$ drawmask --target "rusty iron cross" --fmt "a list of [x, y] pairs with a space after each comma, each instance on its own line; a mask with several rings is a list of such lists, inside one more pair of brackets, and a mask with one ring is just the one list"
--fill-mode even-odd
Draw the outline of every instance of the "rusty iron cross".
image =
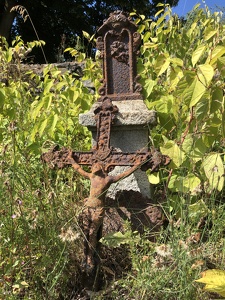
[[[109, 171], [113, 166], [131, 166], [143, 164], [145, 162], [149, 162], [145, 165], [145, 169], [150, 168], [155, 171], [161, 162], [165, 161], [165, 157], [153, 148], [149, 151], [130, 153], [125, 153], [117, 151], [110, 146], [110, 141], [111, 127], [118, 111], [117, 106], [111, 101], [132, 100], [138, 100], [142, 99], [141, 91], [142, 87], [138, 82], [136, 57], [139, 52], [139, 47], [141, 43], [141, 37], [137, 31], [137, 25], [133, 22], [127, 13], [121, 11], [117, 11], [110, 14], [110, 16], [99, 29], [98, 32], [100, 35], [97, 39], [97, 47], [100, 52], [100, 56], [103, 60], [103, 74], [102, 85], [99, 89], [100, 98], [97, 100], [101, 103], [94, 111], [94, 117], [96, 122], [97, 132], [96, 144], [90, 152], [73, 152], [72, 157], [78, 165], [87, 165], [91, 166], [98, 161], [104, 166], [105, 171]], [[57, 147], [42, 156], [46, 162], [50, 163], [53, 167], [56, 166], [62, 168], [68, 165], [68, 151], [65, 147], [60, 150]]]
[[[162, 155], [161, 153], [154, 149], [129, 153], [116, 150], [110, 144], [111, 128], [118, 113], [118, 108], [112, 101], [141, 100], [141, 86], [137, 81], [136, 58], [141, 40], [140, 34], [136, 32], [137, 26], [131, 20], [128, 14], [118, 11], [110, 14], [110, 16], [98, 30], [99, 36], [97, 40], [97, 46], [100, 52], [100, 55], [103, 60], [103, 76], [102, 85], [99, 90], [100, 97], [98, 100], [99, 104], [94, 111], [97, 132], [96, 143], [90, 151], [84, 152], [73, 151], [66, 148], [60, 149], [57, 147], [42, 155], [42, 160], [48, 163], [50, 167], [54, 167], [63, 168], [70, 165], [83, 176], [91, 180], [90, 196], [84, 200], [84, 206], [80, 217], [85, 237], [84, 246], [84, 264], [87, 272], [91, 272], [96, 269], [97, 259], [96, 255], [98, 242], [101, 237], [101, 231], [104, 214], [104, 201], [106, 193], [111, 184], [130, 175], [134, 171], [141, 166], [143, 170], [151, 169], [152, 172], [157, 171], [160, 165], [165, 165], [169, 162], [168, 158]], [[130, 168], [118, 175], [112, 176], [109, 172], [116, 166], [130, 166]], [[83, 170], [82, 165], [86, 165], [91, 166], [91, 172], [87, 172]]]
[[116, 166], [136, 166], [138, 167], [142, 165], [143, 170], [151, 169], [153, 171], [157, 171], [159, 166], [164, 162], [166, 163], [165, 157], [161, 155], [158, 151], [153, 148], [149, 151], [139, 151], [131, 153], [119, 151], [110, 146], [110, 138], [111, 126], [113, 125], [113, 121], [119, 109], [114, 105], [113, 106], [111, 99], [106, 97], [103, 100], [101, 105], [94, 111], [95, 115], [97, 131], [97, 143], [90, 151], [84, 152], [68, 151], [70, 150], [64, 147], [61, 149], [57, 146], [42, 155], [42, 159], [49, 164], [50, 167], [55, 168], [56, 166], [61, 169], [75, 162], [80, 165], [86, 165], [91, 166], [96, 163], [100, 163], [105, 172], [109, 172]]

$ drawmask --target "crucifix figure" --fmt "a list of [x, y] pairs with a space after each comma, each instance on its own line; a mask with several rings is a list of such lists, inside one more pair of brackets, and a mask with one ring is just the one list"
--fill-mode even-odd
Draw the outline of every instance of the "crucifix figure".
[[[42, 160], [48, 163], [53, 169], [56, 165], [59, 169], [70, 165], [81, 175], [90, 180], [91, 184], [89, 197], [84, 200], [83, 209], [80, 217], [81, 225], [84, 235], [84, 266], [87, 273], [91, 273], [95, 268], [97, 264], [97, 248], [101, 233], [105, 208], [104, 201], [106, 193], [111, 184], [115, 183], [128, 176], [140, 167], [144, 170], [151, 169], [152, 172], [157, 171], [160, 165], [169, 163], [167, 158], [153, 148], [150, 151], [130, 153], [124, 153], [115, 149], [110, 146], [110, 135], [111, 127], [118, 111], [117, 107], [113, 105], [111, 100], [106, 96], [99, 107], [95, 110], [95, 114], [97, 129], [97, 144], [88, 152], [76, 152], [63, 147], [60, 151], [57, 147], [46, 153], [42, 154]], [[112, 176], [108, 173], [116, 166], [130, 166], [130, 168], [118, 175]], [[91, 166], [91, 173], [87, 172], [82, 169], [81, 165], [87, 165]]]
[[116, 182], [128, 176], [132, 173], [137, 169], [138, 165], [135, 165], [129, 169], [122, 173], [115, 176], [112, 176], [108, 174], [104, 167], [104, 164], [99, 161], [93, 163], [90, 173], [83, 170], [79, 164], [73, 159], [73, 152], [71, 151], [68, 157], [68, 161], [77, 172], [84, 177], [90, 180], [91, 183], [90, 194], [88, 198], [84, 199], [83, 209], [80, 216], [83, 232], [85, 236], [84, 249], [84, 265], [88, 271], [92, 271], [96, 264], [95, 258], [98, 240], [101, 238], [101, 234], [104, 214], [105, 210], [105, 205], [104, 201], [106, 193], [111, 184]]
[[[110, 15], [109, 19], [105, 21], [99, 31], [100, 36], [97, 41], [97, 45], [101, 53], [103, 60], [103, 76], [102, 85], [99, 91], [100, 97], [96, 108], [95, 106], [93, 119], [95, 123], [97, 135], [95, 144], [90, 151], [84, 152], [80, 152], [69, 150], [63, 147], [62, 149], [55, 148], [46, 153], [42, 154], [42, 160], [48, 163], [50, 167], [64, 168], [70, 165], [79, 173], [90, 180], [91, 184], [89, 197], [84, 199], [83, 208], [80, 217], [82, 227], [84, 235], [84, 265], [87, 273], [93, 273], [92, 271], [96, 269], [97, 261], [98, 243], [101, 237], [101, 232], [105, 208], [105, 195], [108, 189], [111, 185], [128, 176], [140, 167], [144, 170], [150, 169], [152, 172], [157, 171], [160, 165], [165, 165], [169, 163], [169, 159], [153, 148], [149, 150], [132, 152], [124, 152], [110, 145], [111, 128], [118, 116], [119, 110], [115, 103], [119, 103], [120, 100], [125, 101], [134, 101], [142, 98], [140, 93], [141, 87], [137, 81], [138, 77], [136, 73], [136, 57], [140, 43], [140, 34], [136, 32], [137, 26], [133, 23], [128, 15], [122, 12], [116, 11]], [[110, 173], [115, 166], [130, 166], [130, 168], [113, 177]], [[91, 166], [91, 172], [85, 172], [81, 165]]]

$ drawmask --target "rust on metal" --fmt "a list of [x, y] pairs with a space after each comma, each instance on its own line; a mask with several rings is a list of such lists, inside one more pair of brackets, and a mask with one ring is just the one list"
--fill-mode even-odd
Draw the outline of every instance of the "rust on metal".
[[113, 101], [118, 100], [138, 100], [142, 99], [141, 91], [142, 87], [138, 82], [139, 77], [137, 75], [137, 66], [136, 59], [141, 41], [141, 36], [137, 31], [137, 26], [131, 19], [128, 13], [117, 11], [110, 14], [110, 16], [98, 30], [99, 37], [97, 39], [97, 47], [100, 52], [100, 56], [103, 60], [103, 76], [102, 85], [99, 90], [100, 95], [103, 96], [98, 100], [102, 102], [102, 97], [106, 96], [110, 97]]
[[[141, 100], [141, 85], [137, 82], [136, 57], [140, 44], [140, 34], [136, 32], [137, 28], [128, 15], [124, 12], [116, 11], [110, 15], [109, 19], [102, 25], [98, 31], [101, 36], [97, 40], [97, 45], [101, 53], [103, 60], [103, 84], [99, 91], [101, 96], [99, 105], [94, 111], [94, 115], [96, 122], [97, 131], [96, 144], [90, 151], [84, 152], [73, 151], [66, 148], [60, 149], [56, 147], [46, 153], [42, 154], [42, 161], [46, 162], [52, 168], [62, 168], [71, 166], [84, 177], [89, 179], [91, 184], [89, 197], [84, 200], [83, 210], [80, 216], [83, 231], [85, 236], [84, 243], [84, 265], [87, 273], [93, 272], [97, 266], [97, 248], [98, 242], [101, 237], [101, 231], [104, 214], [104, 202], [106, 192], [112, 183], [114, 183], [123, 178], [128, 176], [140, 167], [144, 170], [150, 169], [152, 172], [157, 171], [160, 165], [165, 165], [169, 163], [169, 159], [153, 148], [148, 151], [126, 152], [119, 151], [110, 145], [111, 128], [115, 119], [117, 118], [118, 108], [112, 101], [117, 100]], [[118, 175], [114, 176], [110, 175], [110, 171], [116, 166], [130, 166], [130, 168]], [[91, 166], [91, 171], [87, 172], [81, 167], [84, 165]]]
[[[96, 251], [99, 239], [101, 238], [101, 231], [105, 209], [104, 202], [106, 192], [112, 183], [115, 183], [121, 179], [128, 176], [141, 166], [143, 170], [151, 169], [152, 171], [157, 171], [160, 165], [165, 165], [170, 161], [153, 147], [150, 151], [143, 152], [139, 151], [132, 153], [126, 153], [118, 151], [110, 146], [110, 137], [111, 127], [118, 111], [117, 107], [113, 105], [111, 100], [106, 96], [101, 105], [94, 111], [97, 127], [97, 145], [89, 152], [81, 152], [71, 151], [66, 148], [59, 149], [55, 147], [50, 151], [42, 155], [42, 160], [48, 163], [50, 167], [54, 167], [63, 168], [70, 165], [80, 174], [91, 181], [90, 193], [89, 197], [84, 200], [84, 206], [80, 218], [85, 236], [84, 245], [84, 264], [86, 272], [93, 272], [97, 264], [97, 260]], [[130, 166], [132, 167], [116, 176], [112, 176], [108, 174], [115, 166]], [[87, 165], [91, 166], [91, 173], [87, 172], [82, 169], [81, 165]]]
[[[164, 165], [167, 164], [167, 158], [154, 148], [151, 148], [150, 151], [139, 151], [131, 153], [119, 151], [110, 146], [110, 139], [111, 127], [118, 111], [117, 107], [113, 105], [111, 99], [105, 97], [101, 105], [94, 111], [96, 120], [97, 132], [96, 144], [91, 151], [83, 152], [72, 151], [72, 158], [78, 165], [87, 165], [91, 166], [97, 163], [100, 163], [105, 172], [109, 172], [114, 166], [142, 166], [142, 169], [150, 169], [157, 171], [160, 165]], [[69, 165], [70, 161], [68, 158], [69, 150], [66, 148], [59, 149], [55, 146], [52, 150], [42, 155], [42, 159], [49, 164], [50, 167], [55, 168], [53, 167], [63, 168]]]

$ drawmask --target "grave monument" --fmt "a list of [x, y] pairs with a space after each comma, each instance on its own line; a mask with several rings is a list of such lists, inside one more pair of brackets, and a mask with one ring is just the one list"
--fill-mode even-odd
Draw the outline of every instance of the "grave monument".
[[[119, 196], [128, 200], [127, 195], [138, 200], [150, 197], [149, 183], [145, 172], [148, 168], [153, 172], [158, 170], [159, 166], [167, 164], [170, 160], [152, 147], [149, 147], [149, 129], [156, 124], [156, 112], [148, 110], [143, 101], [141, 93], [142, 88], [138, 80], [136, 60], [141, 42], [141, 36], [137, 31], [137, 27], [128, 14], [121, 11], [116, 11], [108, 18], [98, 30], [97, 47], [100, 52], [100, 56], [103, 61], [103, 74], [102, 85], [99, 90], [100, 97], [88, 113], [80, 115], [80, 124], [87, 127], [92, 133], [93, 141], [92, 150], [85, 152], [79, 152], [65, 148], [60, 149], [57, 147], [42, 155], [42, 160], [51, 166], [61, 168], [71, 166], [83, 176], [91, 181], [90, 194], [88, 198], [84, 200], [83, 210], [80, 216], [81, 224], [84, 235], [84, 259], [83, 264], [85, 272], [90, 278], [96, 278], [97, 269], [100, 263], [99, 256], [99, 240], [102, 236], [102, 228], [106, 205], [106, 201], [117, 202]], [[81, 165], [91, 166], [91, 172], [85, 172]]]

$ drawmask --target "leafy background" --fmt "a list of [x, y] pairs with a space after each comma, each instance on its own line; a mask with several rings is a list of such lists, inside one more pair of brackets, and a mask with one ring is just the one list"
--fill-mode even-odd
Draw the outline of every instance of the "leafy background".
[[[158, 234], [156, 244], [148, 241], [149, 228], [143, 236], [131, 230], [129, 224], [125, 224], [125, 232], [104, 237], [102, 243], [117, 249], [123, 244], [128, 251], [131, 264], [129, 271], [120, 278], [109, 268], [103, 271], [105, 275], [111, 272], [115, 280], [108, 283], [105, 279], [103, 290], [92, 297], [99, 299], [130, 299], [210, 299], [218, 297], [202, 290], [201, 286], [193, 281], [200, 277], [200, 272], [209, 269], [223, 269], [225, 252], [224, 225], [224, 86], [225, 50], [224, 23], [220, 12], [211, 13], [206, 6], [204, 10], [197, 7], [183, 21], [173, 14], [169, 6], [161, 5], [154, 20], [146, 19], [144, 15], [132, 14], [139, 27], [143, 42], [138, 69], [144, 89], [145, 102], [149, 109], [158, 110], [158, 124], [151, 132], [150, 137], [151, 143], [172, 159], [171, 164], [154, 175], [148, 174], [149, 180], [155, 187], [154, 197], [163, 210], [169, 224]], [[25, 43], [18, 36], [10, 47], [3, 38], [0, 47], [0, 139], [1, 143], [0, 196], [0, 211], [1, 215], [0, 232], [1, 245], [0, 252], [0, 299], [82, 299], [82, 288], [79, 265], [82, 253], [82, 233], [77, 221], [83, 200], [88, 194], [89, 182], [69, 170], [51, 170], [40, 162], [40, 155], [56, 143], [79, 150], [86, 150], [90, 148], [91, 138], [88, 130], [78, 124], [78, 114], [88, 111], [97, 96], [90, 93], [77, 76], [69, 72], [63, 73], [50, 65], [45, 66], [42, 76], [30, 71], [24, 71], [22, 61], [33, 48], [43, 46], [44, 42], [40, 41]], [[85, 58], [83, 80], [90, 79], [98, 89], [101, 76], [100, 62], [85, 57], [85, 53], [68, 49], [78, 62]], [[84, 33], [88, 43], [94, 43], [94, 36]]]

